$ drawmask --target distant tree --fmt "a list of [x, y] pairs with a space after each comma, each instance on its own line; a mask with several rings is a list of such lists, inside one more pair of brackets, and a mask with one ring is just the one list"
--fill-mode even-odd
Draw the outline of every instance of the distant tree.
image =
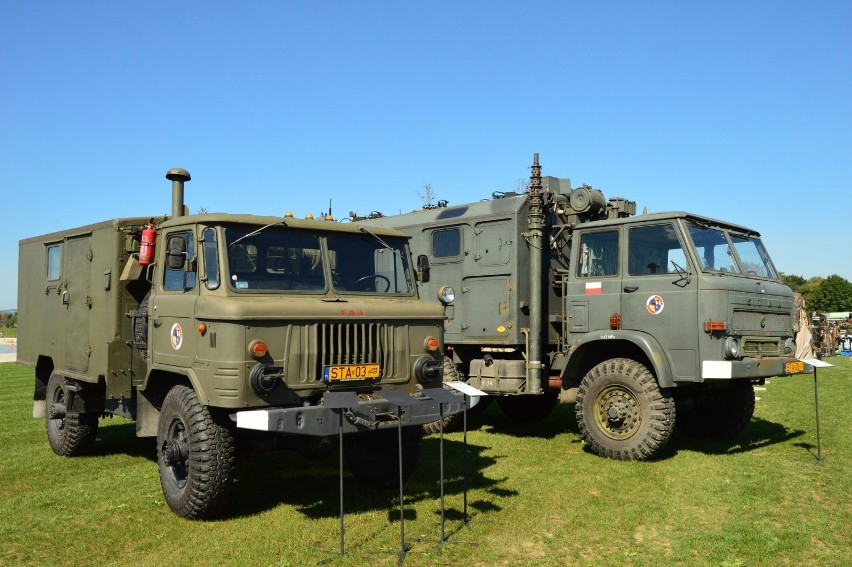
[[422, 187], [422, 192], [418, 192], [418, 196], [421, 200], [423, 204], [424, 208], [431, 208], [436, 197], [435, 191], [430, 183], [424, 183]]
[[832, 275], [821, 281], [816, 289], [806, 299], [807, 308], [812, 311], [827, 312], [852, 311], [852, 283], [845, 279], [837, 275]]
[[804, 277], [797, 275], [787, 275], [782, 272], [780, 275], [782, 280], [788, 286], [795, 292], [801, 292], [802, 285], [806, 285], [807, 281]]

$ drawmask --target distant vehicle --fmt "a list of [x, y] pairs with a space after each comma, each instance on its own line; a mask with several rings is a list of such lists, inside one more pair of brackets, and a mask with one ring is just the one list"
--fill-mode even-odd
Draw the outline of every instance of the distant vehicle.
[[[237, 444], [273, 444], [315, 456], [334, 448], [342, 422], [346, 459], [357, 478], [382, 485], [399, 482], [397, 426], [403, 425], [403, 474], [407, 479], [416, 467], [423, 425], [441, 417], [440, 405], [426, 395], [442, 385], [443, 307], [419, 299], [415, 279], [428, 273], [428, 264], [412, 265], [407, 236], [399, 231], [320, 220], [215, 213], [187, 215], [183, 201], [184, 183], [191, 178], [185, 170], [175, 168], [166, 174], [173, 184], [172, 217], [116, 219], [20, 241], [18, 362], [35, 367], [34, 416], [46, 418], [48, 440], [56, 455], [82, 455], [94, 442], [101, 415], [117, 415], [136, 420], [136, 436], [156, 436], [160, 480], [167, 505], [177, 514], [188, 518], [210, 518], [223, 511], [234, 475]], [[327, 393], [346, 392], [353, 401], [337, 411], [325, 403]], [[443, 406], [444, 415], [461, 411], [461, 395]]]
[[571, 189], [570, 180], [541, 176], [536, 153], [528, 193], [494, 193], [491, 199], [449, 207], [446, 202], [410, 213], [386, 217], [376, 212], [366, 219], [353, 215], [353, 220], [402, 230], [411, 235], [414, 252], [428, 257], [432, 277], [420, 287], [422, 295], [446, 306], [447, 376], [457, 373], [468, 383], [492, 395], [508, 417], [532, 422], [549, 414], [557, 400], [576, 404], [576, 416], [583, 439], [596, 454], [619, 459], [644, 460], [659, 454], [676, 426], [694, 437], [727, 438], [738, 434], [752, 418], [755, 401], [752, 385], [770, 377], [802, 372], [805, 364], [795, 358], [793, 293], [781, 280], [756, 230], [686, 212], [635, 215], [636, 203], [622, 198], [607, 200], [602, 192], [586, 185]]

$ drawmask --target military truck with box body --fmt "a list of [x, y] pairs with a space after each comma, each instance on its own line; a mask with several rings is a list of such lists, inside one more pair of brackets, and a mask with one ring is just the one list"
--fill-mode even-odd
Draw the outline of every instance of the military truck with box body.
[[[415, 279], [428, 272], [428, 265], [412, 266], [407, 236], [396, 230], [323, 220], [213, 213], [188, 215], [183, 202], [184, 183], [191, 178], [184, 169], [169, 170], [173, 193], [171, 217], [121, 218], [20, 241], [18, 362], [35, 367], [34, 417], [45, 417], [50, 445], [57, 455], [75, 456], [92, 447], [102, 415], [135, 419], [137, 436], [157, 436], [157, 458], [165, 501], [179, 516], [207, 518], [222, 512], [233, 479], [237, 448], [276, 445], [314, 455], [332, 447], [342, 429], [345, 456], [354, 475], [368, 482], [392, 484], [399, 478], [397, 426], [402, 425], [404, 477], [414, 472], [423, 424], [461, 410], [462, 397], [441, 406], [427, 395], [431, 388], [442, 389], [443, 308], [418, 298]], [[328, 393], [345, 392], [352, 403], [333, 403], [324, 403]], [[417, 403], [398, 403], [401, 392]]]
[[495, 193], [492, 199], [451, 207], [444, 202], [411, 213], [389, 216], [374, 213], [362, 221], [375, 226], [395, 227], [411, 235], [414, 252], [429, 256], [431, 279], [421, 286], [421, 295], [439, 300], [446, 308], [445, 341], [448, 356], [445, 377], [458, 372], [468, 383], [488, 393], [511, 418], [534, 421], [547, 415], [558, 400], [574, 404], [581, 435], [592, 451], [607, 457], [642, 460], [660, 453], [676, 425], [689, 436], [723, 438], [738, 434], [750, 420], [755, 406], [752, 382], [803, 371], [804, 364], [795, 358], [793, 294], [781, 281], [756, 231], [698, 215], [680, 212], [635, 215], [636, 203], [625, 199], [606, 200], [602, 192], [586, 185], [572, 189], [568, 179], [541, 176], [536, 153], [528, 193]]

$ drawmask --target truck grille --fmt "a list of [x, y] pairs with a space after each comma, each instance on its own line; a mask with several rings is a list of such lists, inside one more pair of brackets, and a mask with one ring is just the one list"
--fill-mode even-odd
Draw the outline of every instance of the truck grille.
[[743, 337], [741, 341], [741, 355], [752, 358], [771, 357], [777, 357], [781, 355], [781, 342], [778, 338], [768, 337]]
[[[405, 360], [406, 327], [375, 323], [324, 323], [307, 325], [302, 328], [305, 334], [303, 344], [309, 345], [307, 352], [303, 352], [303, 369], [308, 371], [309, 375], [303, 375], [303, 381], [321, 381], [324, 365], [380, 364], [382, 375], [387, 377], [396, 376], [400, 370], [395, 366], [399, 360]], [[403, 347], [402, 358], [394, 354], [399, 346]]]

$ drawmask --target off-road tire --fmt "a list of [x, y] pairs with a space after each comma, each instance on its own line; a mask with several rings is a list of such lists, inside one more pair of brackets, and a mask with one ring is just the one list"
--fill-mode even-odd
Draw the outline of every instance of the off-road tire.
[[[443, 382], [463, 381], [462, 375], [458, 371], [451, 358], [445, 356], [443, 359]], [[456, 427], [461, 423], [462, 418], [461, 413], [443, 417], [443, 430], [446, 432], [451, 430], [451, 428]], [[437, 420], [432, 422], [427, 423], [422, 426], [425, 434], [433, 434], [441, 432], [441, 420]]]
[[62, 407], [70, 400], [65, 377], [53, 372], [49, 379], [46, 394], [46, 427], [49, 444], [54, 453], [60, 456], [72, 457], [85, 454], [91, 451], [98, 431], [98, 415], [93, 413], [78, 413], [66, 412], [64, 417], [52, 419], [50, 415], [51, 406], [55, 404]]
[[528, 423], [536, 423], [546, 418], [553, 410], [557, 401], [557, 395], [550, 393], [546, 393], [535, 395], [522, 395], [500, 396], [496, 398], [498, 406], [507, 417], [514, 421]]
[[591, 450], [601, 456], [622, 460], [647, 460], [658, 454], [668, 441], [674, 428], [676, 411], [674, 399], [668, 391], [659, 387], [652, 373], [641, 363], [627, 358], [617, 358], [602, 362], [591, 369], [582, 380], [578, 391], [575, 411], [580, 433]]
[[686, 435], [694, 439], [724, 440], [733, 438], [742, 432], [751, 420], [755, 407], [755, 396], [753, 387], [748, 380], [736, 380], [731, 382], [728, 388], [718, 389], [707, 389], [696, 395], [693, 406], [689, 411], [679, 411], [676, 423], [679, 430]]
[[183, 385], [173, 386], [166, 396], [159, 416], [157, 454], [160, 480], [165, 500], [171, 510], [180, 516], [190, 519], [204, 519], [214, 517], [221, 513], [227, 501], [234, 479], [235, 459], [235, 441], [233, 424], [226, 415], [200, 403], [193, 389]]
[[[344, 435], [344, 454], [350, 470], [357, 479], [366, 484], [385, 488], [397, 486], [399, 482], [399, 433], [396, 428]], [[420, 426], [403, 427], [402, 434], [402, 456], [403, 482], [407, 481], [415, 472], [419, 461], [423, 431]]]

